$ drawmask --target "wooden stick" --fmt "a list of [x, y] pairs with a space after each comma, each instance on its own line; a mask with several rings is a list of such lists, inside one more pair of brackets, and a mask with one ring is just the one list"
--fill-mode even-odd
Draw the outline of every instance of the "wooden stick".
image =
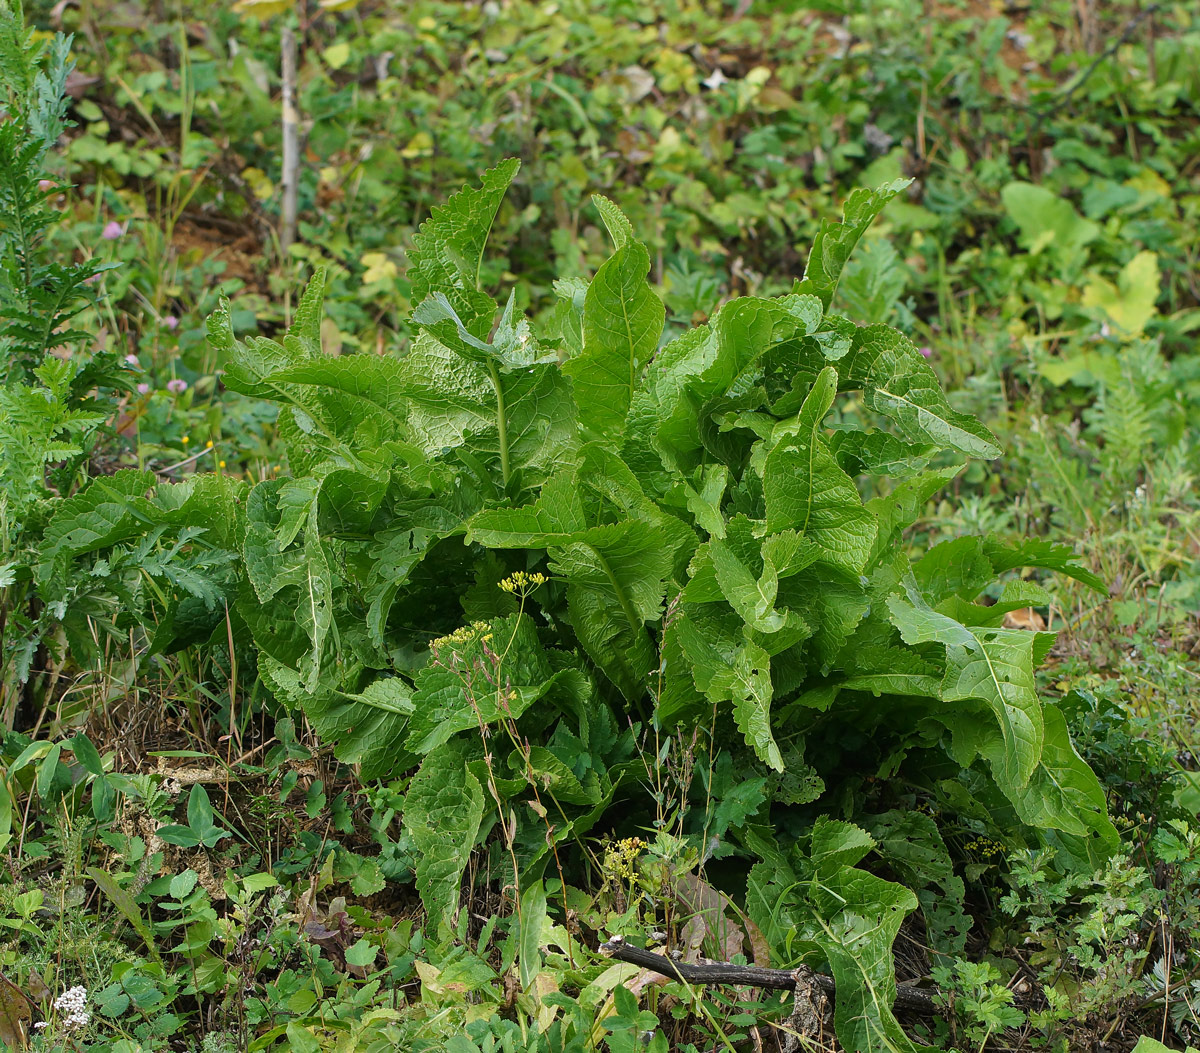
[[[809, 982], [833, 999], [836, 995], [835, 981], [830, 977], [807, 970], [785, 970], [746, 966], [723, 962], [710, 962], [702, 964], [689, 964], [631, 946], [618, 936], [601, 945], [599, 951], [613, 958], [690, 984], [707, 985], [742, 985], [774, 990], [793, 990]], [[940, 1012], [929, 993], [914, 987], [898, 986], [895, 1008], [934, 1016]]]

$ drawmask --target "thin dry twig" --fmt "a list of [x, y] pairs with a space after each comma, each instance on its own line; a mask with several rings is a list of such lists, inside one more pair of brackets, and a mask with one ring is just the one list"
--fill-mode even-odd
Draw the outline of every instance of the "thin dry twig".
[[299, 117], [296, 101], [297, 67], [297, 43], [295, 33], [291, 27], [284, 27], [281, 34], [282, 126], [282, 196], [280, 245], [285, 257], [296, 236], [299, 168]]

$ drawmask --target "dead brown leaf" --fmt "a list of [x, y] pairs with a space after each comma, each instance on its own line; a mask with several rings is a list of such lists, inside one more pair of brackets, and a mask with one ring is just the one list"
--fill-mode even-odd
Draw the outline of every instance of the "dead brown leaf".
[[1033, 631], [1041, 631], [1046, 629], [1046, 623], [1042, 616], [1035, 609], [1026, 607], [1005, 613], [1002, 627], [1010, 629], [1023, 629]]
[[27, 1048], [29, 1028], [33, 1018], [33, 1004], [23, 991], [0, 973], [0, 1041], [14, 1050]]

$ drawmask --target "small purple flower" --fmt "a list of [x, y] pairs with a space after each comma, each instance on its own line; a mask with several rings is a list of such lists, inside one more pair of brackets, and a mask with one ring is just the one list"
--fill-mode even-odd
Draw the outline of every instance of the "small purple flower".
[[187, 390], [188, 385], [185, 380], [178, 378], [173, 378], [167, 382], [166, 386], [167, 390], [175, 394], [180, 394]]
[[114, 220], [108, 223], [102, 230], [101, 237], [105, 240], [115, 240], [121, 238], [124, 232], [123, 225]]
[[919, 348], [919, 352], [923, 357], [927, 358], [932, 358], [933, 354], [932, 348], [926, 346]]
[[175, 330], [179, 324], [179, 318], [173, 315], [167, 315], [162, 320], [164, 325], [171, 330]]
[[148, 395], [151, 390], [151, 384], [144, 382], [137, 384], [136, 389], [139, 395]]
[[56, 188], [58, 184], [54, 180], [48, 179], [41, 179], [38, 183], [39, 190], [43, 192], [47, 192]]
[[133, 368], [140, 368], [140, 362], [137, 355], [133, 354], [129, 354], [124, 357], [124, 362], [129, 366]]

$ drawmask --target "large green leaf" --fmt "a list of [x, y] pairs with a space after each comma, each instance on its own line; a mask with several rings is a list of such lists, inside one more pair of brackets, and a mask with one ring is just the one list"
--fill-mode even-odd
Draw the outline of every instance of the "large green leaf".
[[997, 574], [1018, 567], [1034, 567], [1053, 570], [1073, 578], [1103, 594], [1107, 593], [1107, 587], [1102, 579], [1079, 563], [1079, 558], [1070, 545], [1039, 538], [1028, 538], [1010, 542], [994, 537], [984, 539], [984, 549]]
[[844, 204], [841, 223], [823, 219], [813, 242], [803, 280], [796, 285], [796, 292], [816, 294], [828, 310], [834, 296], [841, 273], [855, 246], [865, 231], [889, 202], [910, 184], [911, 180], [901, 179], [883, 185], [876, 189], [859, 188], [851, 192]]
[[808, 891], [809, 904], [816, 914], [813, 939], [828, 960], [837, 985], [835, 1028], [841, 1046], [856, 1053], [876, 1053], [881, 1050], [912, 1052], [915, 1048], [893, 1015], [892, 1007], [897, 993], [892, 948], [906, 914], [919, 905], [913, 891], [862, 870], [855, 866], [877, 845], [870, 833], [851, 823], [822, 817], [814, 823], [810, 855], [814, 873]]
[[832, 876], [843, 868], [853, 867], [875, 848], [875, 840], [869, 833], [852, 823], [820, 816], [813, 825], [810, 854], [818, 880]]
[[206, 542], [232, 549], [238, 548], [240, 530], [243, 525], [238, 514], [246, 499], [250, 487], [247, 482], [227, 474], [196, 474], [176, 483], [158, 485], [151, 500], [161, 510], [165, 521], [180, 528], [201, 528]]
[[877, 527], [873, 514], [863, 505], [855, 485], [837, 464], [821, 432], [821, 424], [831, 408], [837, 389], [837, 371], [830, 365], [819, 375], [796, 418], [783, 426], [780, 439], [767, 456], [763, 476], [768, 532], [794, 529], [821, 546], [826, 560], [861, 574], [871, 552]]
[[252, 489], [247, 500], [246, 517], [246, 530], [243, 542], [243, 562], [247, 576], [261, 602], [268, 603], [283, 587], [299, 584], [303, 553], [298, 547], [289, 549], [310, 518], [318, 486], [317, 480], [310, 478], [264, 480]]
[[944, 702], [979, 700], [990, 708], [1002, 737], [1003, 748], [990, 756], [993, 773], [1002, 790], [1012, 798], [1026, 787], [1042, 756], [1044, 734], [1042, 707], [1036, 693], [1034, 673], [1034, 649], [1037, 634], [1020, 630], [968, 627], [930, 608], [910, 581], [906, 599], [897, 594], [887, 600], [893, 621], [907, 644], [941, 643], [946, 647], [946, 666], [941, 695]]
[[909, 809], [898, 809], [860, 820], [875, 839], [877, 853], [906, 885], [917, 892], [931, 946], [940, 953], [953, 956], [963, 956], [967, 935], [973, 926], [973, 920], [964, 910], [965, 886], [963, 879], [955, 873], [953, 862], [936, 821], [929, 814]]
[[665, 317], [665, 308], [646, 280], [650, 265], [649, 254], [640, 243], [629, 241], [599, 268], [588, 289], [584, 302], [582, 351], [562, 367], [572, 379], [581, 422], [596, 435], [616, 436], [620, 433], [644, 368], [657, 348]]
[[685, 596], [691, 603], [726, 600], [750, 628], [760, 633], [773, 634], [787, 628], [795, 618], [790, 611], [775, 609], [780, 580], [799, 574], [823, 555], [822, 548], [794, 531], [785, 531], [760, 539], [755, 534], [755, 525], [742, 514], [729, 521], [723, 538], [714, 538], [697, 553], [689, 567], [690, 579]]
[[932, 368], [908, 338], [888, 326], [874, 325], [861, 328], [854, 335], [851, 350], [842, 366], [842, 390], [861, 389], [870, 408], [895, 422], [907, 440], [958, 451], [969, 456], [990, 459], [1000, 456], [1002, 450], [995, 436], [975, 418], [952, 409]]
[[878, 533], [871, 554], [871, 563], [875, 562], [883, 552], [892, 547], [900, 534], [919, 519], [931, 498], [962, 471], [962, 465], [932, 470], [898, 483], [887, 494], [871, 499], [865, 506], [875, 515], [878, 525]]
[[[1079, 756], [1071, 742], [1065, 719], [1058, 707], [1048, 704], [1043, 707], [1044, 743], [1041, 756], [1027, 784], [1016, 792], [1008, 794], [1022, 821], [1033, 827], [1054, 829], [1099, 842], [1101, 857], [1119, 849], [1120, 838], [1108, 817], [1104, 791], [1093, 771]], [[981, 747], [981, 752], [994, 770], [1002, 762], [1003, 740], [994, 734], [987, 737]]]
[[1002, 189], [1001, 196], [1007, 212], [1020, 231], [1020, 244], [1033, 256], [1044, 251], [1061, 261], [1068, 268], [1082, 265], [1086, 246], [1100, 234], [1099, 225], [1080, 216], [1070, 204], [1047, 187], [1023, 182], [1011, 182]]
[[913, 575], [927, 601], [935, 606], [948, 596], [955, 596], [970, 600], [996, 579], [996, 573], [984, 550], [982, 540], [979, 536], [964, 536], [943, 541], [933, 546], [913, 566]]
[[909, 889], [848, 865], [814, 882], [813, 898], [821, 917], [821, 935], [817, 938], [828, 960], [838, 991], [835, 1009], [835, 1029], [840, 1044], [851, 1053], [878, 1053], [885, 1050], [908, 1053], [917, 1049], [896, 1020], [892, 1008], [897, 993], [892, 948], [906, 915], [918, 907], [917, 896]]
[[687, 331], [663, 347], [650, 364], [644, 383], [634, 394], [627, 417], [623, 454], [630, 467], [644, 480], [657, 478], [665, 480], [668, 472], [690, 470], [696, 466], [690, 463], [701, 446], [698, 436], [698, 399], [689, 392], [690, 385], [715, 359], [718, 348], [717, 338], [709, 326], [701, 326]]
[[416, 848], [416, 885], [429, 918], [429, 928], [437, 933], [443, 925], [451, 925], [458, 906], [460, 884], [483, 817], [484, 807], [483, 789], [465, 765], [462, 753], [446, 743], [427, 755], [410, 784], [404, 805], [403, 822]]
[[520, 508], [493, 508], [481, 510], [467, 524], [467, 541], [480, 543], [493, 548], [538, 548], [573, 540], [587, 527], [574, 473], [560, 472], [547, 481], [534, 504]]
[[301, 663], [300, 669], [306, 688], [311, 691], [315, 689], [320, 678], [326, 640], [333, 627], [333, 579], [329, 556], [317, 530], [314, 510], [305, 533], [299, 581], [299, 602], [296, 609], [296, 622], [308, 636], [312, 647]]
[[492, 327], [495, 305], [491, 298], [479, 290], [479, 272], [487, 239], [500, 203], [520, 166], [519, 160], [509, 159], [486, 172], [478, 188], [464, 188], [450, 198], [445, 205], [435, 207], [413, 238], [413, 246], [409, 253], [408, 277], [412, 286], [411, 301], [418, 305], [434, 292], [445, 296], [468, 331], [480, 340], [486, 339]]
[[58, 502], [43, 535], [40, 554], [42, 565], [47, 569], [59, 558], [72, 558], [108, 547], [120, 541], [140, 535], [151, 524], [162, 518], [162, 513], [147, 497], [157, 481], [152, 473], [123, 468], [110, 476], [98, 478], [79, 493]]
[[574, 630], [587, 653], [630, 701], [643, 697], [648, 690], [650, 670], [657, 664], [657, 656], [644, 624], [661, 616], [670, 561], [662, 532], [644, 522], [634, 520], [589, 529], [567, 544], [552, 548], [550, 570], [567, 581], [568, 610]]
[[278, 369], [269, 374], [270, 381], [282, 391], [290, 391], [292, 385], [308, 389], [302, 406], [312, 412], [318, 402], [326, 410], [322, 417], [342, 431], [351, 420], [355, 426], [370, 418], [395, 436], [402, 435], [407, 413], [407, 400], [415, 395], [401, 362], [395, 359], [373, 355], [348, 355], [309, 359]]
[[360, 776], [366, 783], [416, 763], [416, 757], [403, 747], [415, 705], [412, 686], [401, 677], [390, 676], [375, 680], [359, 692], [333, 695], [324, 697], [307, 694], [302, 700], [305, 714], [322, 740], [334, 743], [334, 755], [345, 763], [358, 764]]
[[772, 734], [770, 720], [770, 707], [773, 691], [770, 675], [770, 657], [764, 649], [751, 641], [746, 641], [739, 647], [732, 662], [717, 669], [709, 683], [708, 694], [713, 701], [732, 701], [735, 722], [750, 746], [762, 760], [777, 771], [783, 771], [782, 756]]
[[280, 342], [255, 336], [239, 342], [234, 336], [228, 300], [221, 296], [217, 310], [208, 318], [208, 341], [226, 363], [222, 382], [230, 389], [250, 396], [278, 400], [283, 394], [275, 375], [291, 366], [322, 357], [321, 337], [322, 301], [325, 288], [325, 271], [319, 268], [307, 284], [301, 296], [291, 325]]
[[931, 443], [910, 443], [886, 432], [840, 431], [831, 436], [830, 445], [839, 464], [850, 475], [866, 474], [899, 479], [915, 474], [925, 467], [936, 449]]
[[707, 695], [713, 690], [718, 700], [730, 697], [713, 684], [713, 679], [726, 674], [735, 665], [740, 650], [745, 640], [744, 624], [739, 616], [724, 603], [690, 603], [684, 602], [673, 619], [671, 636], [683, 659], [682, 664], [688, 671], [696, 689]]
[[513, 616], [488, 622], [435, 645], [432, 661], [417, 674], [407, 748], [418, 754], [429, 753], [461, 731], [520, 717], [529, 707], [544, 697], [555, 681], [531, 618]]

